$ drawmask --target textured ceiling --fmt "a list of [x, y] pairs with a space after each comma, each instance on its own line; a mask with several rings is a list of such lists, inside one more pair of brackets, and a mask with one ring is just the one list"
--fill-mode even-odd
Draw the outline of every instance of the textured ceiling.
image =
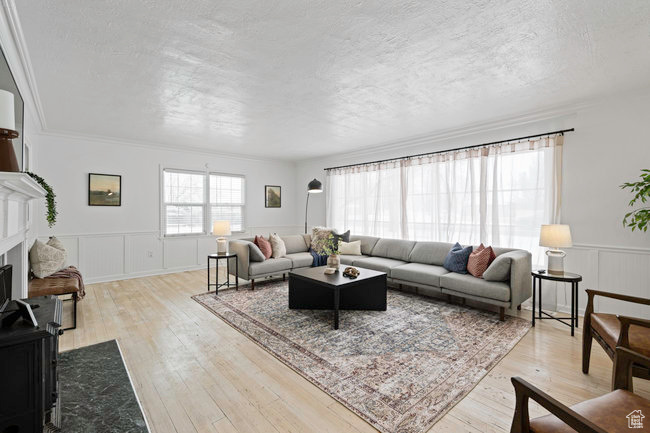
[[193, 0], [31, 0], [16, 2], [48, 129], [178, 146], [202, 147], [222, 152], [288, 159], [298, 159], [352, 150], [422, 134], [544, 109], [650, 86], [650, 0], [405, 1]]

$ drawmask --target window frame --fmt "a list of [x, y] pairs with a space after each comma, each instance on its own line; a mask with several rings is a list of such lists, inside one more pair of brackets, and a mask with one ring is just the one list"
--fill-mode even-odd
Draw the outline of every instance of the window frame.
[[[227, 206], [240, 206], [242, 209], [242, 225], [241, 230], [232, 231], [232, 233], [246, 233], [246, 176], [242, 174], [229, 173], [213, 171], [206, 169], [201, 170], [197, 169], [177, 168], [172, 166], [161, 166], [159, 172], [159, 194], [160, 238], [167, 238], [198, 237], [212, 236], [212, 204], [210, 194], [210, 179], [212, 175], [242, 178], [243, 182], [243, 204], [230, 204]], [[203, 176], [203, 202], [189, 203], [165, 202], [165, 172], [199, 175]], [[203, 211], [202, 231], [199, 233], [167, 233], [167, 206], [201, 206]]]

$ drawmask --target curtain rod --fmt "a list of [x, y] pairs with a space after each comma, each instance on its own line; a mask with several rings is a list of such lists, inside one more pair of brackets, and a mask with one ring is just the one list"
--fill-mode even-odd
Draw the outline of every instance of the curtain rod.
[[415, 158], [438, 154], [464, 150], [487, 146], [523, 140], [533, 138], [547, 136], [555, 134], [560, 134], [562, 135], [567, 132], [571, 132], [575, 131], [574, 127], [569, 129], [566, 129], [538, 134], [515, 138], [474, 145], [438, 151], [433, 152], [429, 152], [406, 156], [390, 158], [386, 159], [367, 162], [325, 168], [324, 170], [326, 171], [343, 168], [367, 165], [400, 160]]

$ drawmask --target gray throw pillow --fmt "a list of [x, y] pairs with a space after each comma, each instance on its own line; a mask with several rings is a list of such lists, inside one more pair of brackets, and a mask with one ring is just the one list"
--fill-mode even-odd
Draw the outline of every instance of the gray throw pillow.
[[257, 262], [262, 262], [266, 259], [264, 255], [257, 245], [256, 246], [253, 242], [249, 242], [248, 247], [249, 245], [249, 253], [250, 261]]
[[490, 265], [484, 273], [483, 272], [482, 278], [487, 281], [506, 281], [510, 279], [511, 257], [507, 253], [497, 256], [496, 258]]

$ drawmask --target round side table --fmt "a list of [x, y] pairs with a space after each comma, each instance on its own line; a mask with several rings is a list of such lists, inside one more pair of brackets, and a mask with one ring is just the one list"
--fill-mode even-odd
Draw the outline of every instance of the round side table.
[[[210, 287], [215, 286], [215, 295], [218, 295], [218, 289], [225, 286], [227, 288], [233, 286], [238, 290], [238, 262], [236, 253], [226, 253], [224, 254], [208, 254], [207, 259], [207, 278], [208, 282], [207, 284], [208, 292], [210, 291]], [[218, 283], [218, 279], [219, 261], [222, 259], [226, 259], [227, 281], [223, 283]], [[215, 260], [216, 264], [216, 280], [214, 284], [210, 282], [210, 260]], [[235, 284], [230, 283], [230, 259], [235, 258]]]
[[[566, 272], [559, 274], [552, 274], [544, 270], [531, 271], [533, 279], [533, 295], [532, 318], [532, 325], [534, 328], [536, 319], [540, 320], [545, 319], [553, 319], [571, 327], [571, 336], [574, 336], [574, 327], [578, 328], [578, 283], [582, 280], [582, 276], [578, 274]], [[558, 282], [566, 282], [571, 283], [571, 312], [570, 317], [555, 317], [542, 310], [542, 280]], [[538, 286], [539, 294], [538, 317], [535, 316], [536, 302], [536, 289]]]

